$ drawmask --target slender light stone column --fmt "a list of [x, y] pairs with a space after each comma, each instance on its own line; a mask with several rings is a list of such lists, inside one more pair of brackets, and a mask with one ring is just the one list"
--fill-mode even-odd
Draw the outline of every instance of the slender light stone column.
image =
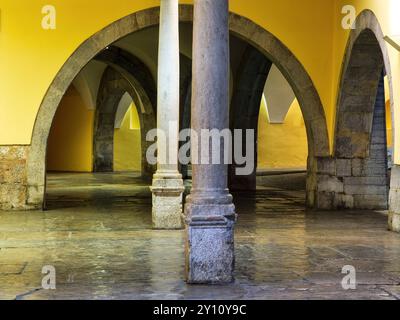
[[179, 94], [179, 29], [178, 0], [161, 0], [159, 43], [158, 72], [158, 92], [157, 125], [158, 129], [166, 135], [164, 140], [159, 134], [157, 142], [158, 158], [157, 171], [153, 177], [153, 181], [151, 189], [153, 194], [153, 207], [152, 211], [153, 227], [159, 229], [178, 229], [183, 227], [182, 214], [182, 205], [183, 181], [178, 169], [178, 154]]
[[[235, 208], [232, 202], [232, 198], [227, 187], [227, 164], [197, 164], [193, 163], [193, 186], [185, 208], [187, 219], [186, 263], [187, 279], [188, 283], [224, 283], [233, 281], [234, 257], [234, 224], [236, 219]], [[193, 60], [192, 115], [192, 129], [197, 132], [200, 139], [199, 148], [199, 154], [205, 154], [209, 153], [209, 148], [202, 148], [201, 137], [201, 129], [216, 129], [220, 130], [229, 128], [229, 51], [228, 0], [194, 0]], [[221, 155], [225, 151], [221, 147]]]
[[389, 230], [394, 231], [400, 233], [400, 165], [394, 165], [391, 170], [391, 178], [389, 198]]

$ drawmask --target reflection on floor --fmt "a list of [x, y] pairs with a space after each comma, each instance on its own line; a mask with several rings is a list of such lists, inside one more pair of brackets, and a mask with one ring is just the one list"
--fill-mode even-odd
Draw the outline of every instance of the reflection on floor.
[[[183, 281], [184, 269], [184, 231], [157, 231], [151, 229], [151, 196], [146, 185], [137, 176], [130, 174], [51, 174], [48, 183], [48, 212], [0, 212], [0, 298], [7, 299], [109, 299], [296, 299], [361, 299], [400, 299], [400, 235], [386, 231], [386, 215], [378, 212], [304, 212], [304, 175], [298, 174], [264, 177], [259, 181], [264, 185], [254, 194], [240, 194], [235, 197], [239, 219], [236, 231], [236, 280], [234, 284], [223, 286], [189, 286]], [[344, 265], [353, 265], [357, 272], [357, 290], [342, 290], [341, 282], [344, 276], [341, 272]], [[57, 290], [41, 289], [42, 269], [46, 264], [56, 267]]]

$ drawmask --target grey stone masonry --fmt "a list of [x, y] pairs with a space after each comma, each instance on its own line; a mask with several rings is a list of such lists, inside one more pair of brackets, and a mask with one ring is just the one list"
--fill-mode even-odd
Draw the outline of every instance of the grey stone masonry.
[[29, 147], [27, 146], [0, 146], [0, 209], [3, 210], [24, 209], [28, 209], [27, 202], [27, 183], [26, 164]]
[[[381, 76], [376, 97], [375, 107], [373, 114], [368, 155], [363, 158], [352, 157], [324, 158], [318, 158], [314, 167], [316, 174], [315, 180], [309, 179], [310, 187], [311, 192], [315, 192], [312, 196], [314, 206], [320, 209], [336, 209], [340, 208], [359, 209], [370, 209], [383, 210], [388, 208], [388, 200], [389, 184], [387, 158], [386, 125], [385, 111], [384, 86], [383, 76]], [[353, 129], [349, 126], [348, 130]], [[346, 116], [352, 116], [347, 113]]]

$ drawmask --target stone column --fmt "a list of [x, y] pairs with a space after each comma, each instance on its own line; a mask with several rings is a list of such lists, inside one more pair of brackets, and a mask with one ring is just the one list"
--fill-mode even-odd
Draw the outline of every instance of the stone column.
[[394, 165], [391, 170], [391, 180], [390, 184], [389, 203], [389, 228], [391, 231], [400, 232], [400, 165]]
[[164, 134], [166, 139], [162, 139], [159, 134], [157, 143], [158, 156], [157, 171], [153, 177], [153, 181], [151, 189], [153, 196], [153, 207], [152, 211], [153, 227], [157, 229], [178, 229], [183, 227], [182, 216], [182, 194], [184, 189], [182, 177], [179, 173], [178, 168], [178, 145], [180, 84], [179, 69], [179, 29], [178, 0], [161, 0], [159, 42], [158, 75], [157, 128]]
[[[227, 187], [227, 164], [197, 164], [193, 162], [192, 190], [185, 208], [187, 229], [186, 254], [186, 270], [188, 283], [198, 284], [231, 282], [233, 278], [234, 260], [234, 224], [236, 219], [235, 208], [232, 202], [232, 198]], [[202, 129], [216, 129], [221, 130], [229, 128], [229, 51], [228, 0], [194, 0], [193, 47], [192, 123], [192, 128], [200, 138]], [[199, 155], [209, 154], [209, 148], [203, 148], [199, 138]], [[225, 151], [221, 148], [221, 155]], [[192, 161], [194, 151], [192, 149]]]

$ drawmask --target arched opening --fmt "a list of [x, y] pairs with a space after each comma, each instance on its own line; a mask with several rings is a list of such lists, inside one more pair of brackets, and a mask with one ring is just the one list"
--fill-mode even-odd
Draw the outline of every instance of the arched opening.
[[[123, 46], [132, 39], [121, 39], [117, 44], [105, 48], [86, 64], [74, 79], [60, 102], [52, 124], [47, 151], [47, 190], [44, 205], [48, 208], [62, 205], [69, 201], [96, 200], [100, 198], [112, 200], [128, 196], [124, 190], [133, 182], [146, 187], [155, 169], [154, 166], [148, 164], [145, 158], [149, 142], [145, 141], [147, 132], [155, 127], [156, 89], [152, 72], [135, 54], [135, 47], [124, 51]], [[87, 198], [87, 193], [93, 195]]]
[[[113, 162], [113, 172], [138, 172], [143, 176], [142, 167], [143, 169], [143, 164], [142, 153], [138, 153], [136, 149], [142, 150], [141, 131], [139, 116], [137, 109], [130, 95], [126, 92], [119, 102], [116, 114], [114, 126], [114, 139]], [[137, 149], [133, 148], [133, 144], [137, 146]], [[131, 141], [135, 141], [132, 145]]]
[[232, 63], [234, 83], [231, 104], [231, 130], [242, 129], [241, 141], [246, 141], [246, 131], [251, 130], [255, 132], [253, 141], [247, 141], [240, 152], [245, 153], [252, 150], [254, 162], [254, 166], [251, 173], [247, 175], [239, 175], [235, 171], [242, 166], [235, 162], [230, 168], [229, 177], [230, 189], [234, 191], [245, 191], [256, 190], [257, 186], [264, 187], [271, 187], [276, 186], [279, 179], [287, 182], [279, 184], [280, 189], [287, 183], [287, 188], [292, 188], [294, 180], [299, 181], [303, 192], [302, 197], [305, 201], [307, 159], [308, 155], [308, 144], [305, 123], [300, 106], [291, 86], [275, 64], [270, 61], [263, 53], [251, 45], [246, 43], [239, 39], [231, 39], [232, 53]]
[[134, 182], [142, 193], [147, 186], [146, 181], [142, 181], [141, 177], [146, 177], [146, 166], [142, 166], [142, 151], [141, 123], [138, 109], [127, 89], [132, 93], [132, 88], [127, 86], [125, 81], [118, 72], [109, 67], [105, 67], [100, 83], [97, 104], [92, 107], [87, 104], [88, 100], [83, 98], [82, 89], [79, 82], [74, 81], [68, 89], [60, 103], [53, 122], [48, 140], [47, 157], [46, 192], [45, 205], [47, 209], [52, 209], [74, 207], [84, 204], [95, 207], [97, 202], [110, 204], [121, 199], [129, 199], [130, 193], [126, 189]]
[[336, 129], [334, 149], [334, 156], [336, 164], [336, 175], [335, 206], [341, 208], [384, 210], [388, 209], [390, 166], [391, 150], [393, 138], [392, 126], [387, 124], [391, 122], [391, 109], [390, 105], [393, 101], [390, 64], [384, 39], [379, 23], [373, 13], [367, 10], [361, 13], [357, 19], [355, 27], [350, 36], [344, 61], [339, 91], [336, 121]]
[[[155, 126], [154, 121], [153, 107], [146, 96], [140, 96], [137, 89], [141, 85], [133, 85], [119, 72], [109, 66], [105, 71], [101, 80], [97, 100], [97, 105], [94, 122], [93, 153], [93, 172], [113, 172], [115, 168], [114, 165], [114, 132], [115, 128], [120, 128], [121, 123], [126, 113], [131, 110], [131, 105], [135, 108], [138, 118], [141, 136], [140, 137], [140, 170], [143, 177], [149, 179], [153, 173], [154, 169], [146, 163], [145, 158], [147, 145], [145, 134]], [[146, 111], [145, 102], [147, 105], [147, 113]]]

